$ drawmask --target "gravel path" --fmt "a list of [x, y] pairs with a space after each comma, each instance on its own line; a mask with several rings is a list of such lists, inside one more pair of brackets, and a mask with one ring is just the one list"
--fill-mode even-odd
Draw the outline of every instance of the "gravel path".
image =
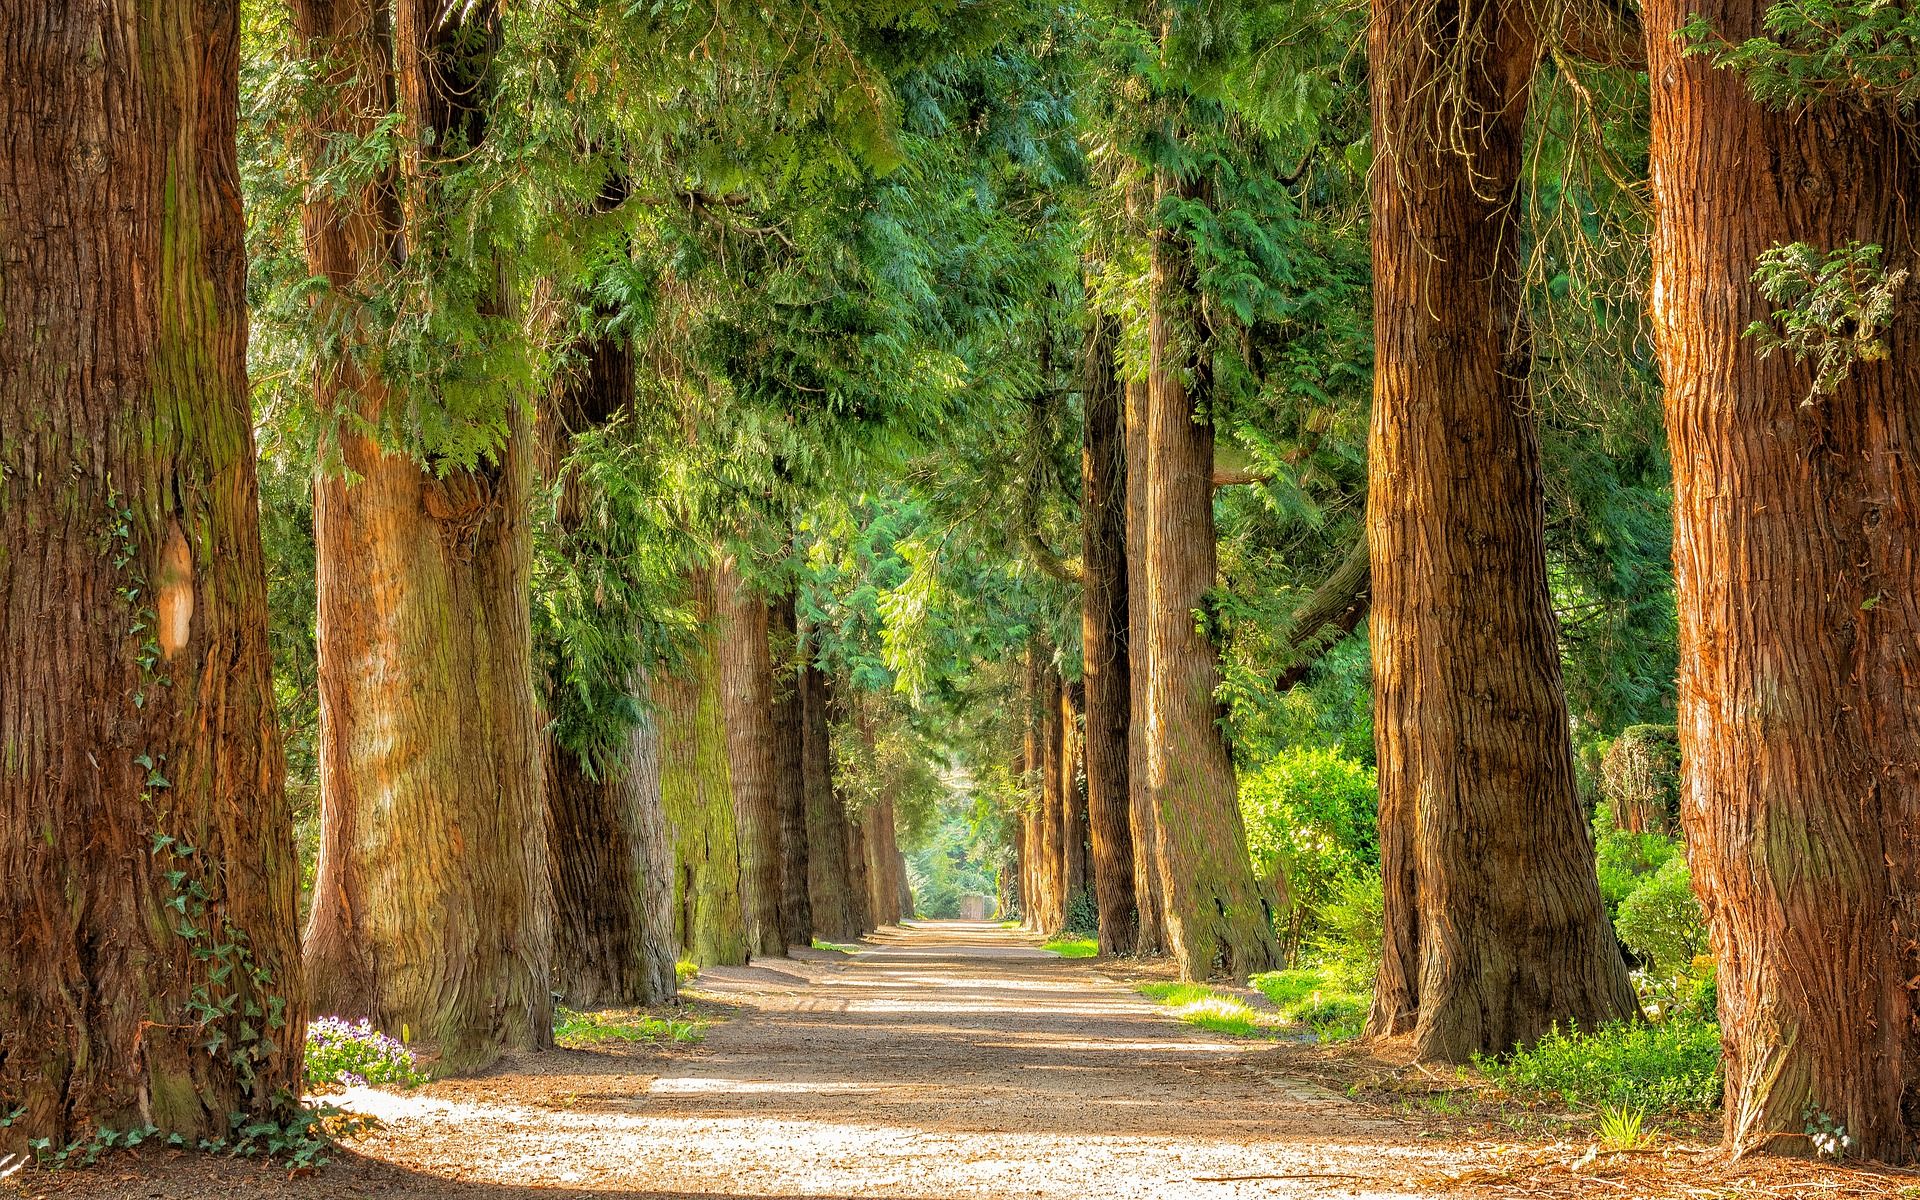
[[735, 1010], [699, 1047], [543, 1054], [519, 1059], [484, 1077], [444, 1082], [406, 1094], [354, 1090], [342, 1104], [381, 1116], [384, 1126], [356, 1143], [354, 1156], [298, 1181], [195, 1156], [134, 1162], [43, 1185], [37, 1194], [175, 1200], [233, 1196], [436, 1198], [672, 1197], [1103, 1198], [1401, 1197], [1421, 1194], [1412, 1180], [1453, 1164], [1405, 1124], [1285, 1074], [1294, 1047], [1220, 1039], [1177, 1023], [1091, 962], [1056, 959], [1023, 934], [980, 923], [924, 922], [875, 934], [857, 956], [812, 951], [765, 965], [705, 971], [697, 982], [702, 997]]

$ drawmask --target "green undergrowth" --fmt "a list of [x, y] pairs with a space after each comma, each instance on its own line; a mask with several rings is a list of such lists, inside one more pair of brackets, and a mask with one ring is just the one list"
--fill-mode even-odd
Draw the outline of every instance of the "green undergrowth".
[[701, 1018], [661, 1017], [640, 1009], [615, 1009], [583, 1013], [561, 1008], [556, 1010], [554, 1032], [556, 1044], [566, 1049], [582, 1049], [610, 1043], [691, 1044], [700, 1042], [704, 1037], [708, 1022]]
[[1213, 1032], [1248, 1038], [1273, 1038], [1282, 1034], [1278, 1014], [1257, 1011], [1238, 998], [1206, 985], [1194, 983], [1147, 983], [1137, 988], [1141, 994], [1170, 1008], [1173, 1015], [1185, 1023]]
[[1595, 1107], [1670, 1115], [1707, 1113], [1717, 1108], [1721, 1092], [1721, 1054], [1719, 1028], [1714, 1022], [1690, 1016], [1675, 1016], [1658, 1023], [1614, 1022], [1591, 1033], [1554, 1030], [1529, 1048], [1496, 1058], [1475, 1058], [1475, 1067], [1504, 1090], [1523, 1097], [1557, 1100], [1573, 1107]]
[[1090, 958], [1098, 955], [1098, 946], [1096, 938], [1063, 936], [1044, 943], [1044, 949], [1064, 958]]
[[833, 952], [848, 955], [855, 955], [863, 952], [863, 947], [852, 944], [836, 943], [816, 938], [811, 941], [811, 948], [817, 951]]
[[1296, 968], [1265, 973], [1253, 977], [1249, 982], [1272, 1002], [1284, 1022], [1309, 1026], [1321, 1041], [1348, 1040], [1358, 1037], [1363, 1031], [1371, 999], [1370, 994], [1343, 987], [1334, 973], [1322, 968]]
[[677, 962], [675, 966], [676, 983], [683, 986], [693, 981], [699, 975], [699, 966], [694, 962], [688, 959], [682, 959]]

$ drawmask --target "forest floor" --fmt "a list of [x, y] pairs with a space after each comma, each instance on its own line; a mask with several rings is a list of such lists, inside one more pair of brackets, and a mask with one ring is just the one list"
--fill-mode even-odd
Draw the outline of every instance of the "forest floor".
[[1920, 1178], [1753, 1159], [1730, 1167], [1713, 1148], [1670, 1134], [1654, 1151], [1596, 1156], [1587, 1127], [1563, 1116], [1526, 1119], [1456, 1101], [1460, 1080], [1347, 1049], [1225, 1038], [1180, 1024], [1131, 988], [1153, 965], [1054, 958], [1027, 935], [980, 923], [928, 922], [874, 934], [856, 954], [798, 950], [791, 961], [703, 972], [691, 990], [712, 1023], [701, 1044], [619, 1044], [517, 1057], [486, 1075], [397, 1092], [354, 1089], [332, 1101], [380, 1120], [329, 1166], [295, 1179], [269, 1165], [174, 1152], [117, 1156], [89, 1170], [16, 1176], [9, 1186], [24, 1196], [113, 1200], [225, 1200], [263, 1195], [308, 1200], [625, 1200], [870, 1197], [892, 1200], [1145, 1197], [1208, 1200], [1437, 1197], [1795, 1197], [1920, 1196]]

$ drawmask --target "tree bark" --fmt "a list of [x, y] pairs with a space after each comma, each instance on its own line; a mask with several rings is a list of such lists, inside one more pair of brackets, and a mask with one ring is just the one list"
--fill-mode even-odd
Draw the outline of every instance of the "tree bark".
[[[383, 448], [367, 433], [389, 400], [384, 384], [344, 355], [322, 368], [317, 408], [357, 414], [336, 432], [340, 461], [315, 483], [320, 708], [321, 851], [304, 953], [315, 1008], [409, 1030], [446, 1072], [483, 1069], [508, 1048], [536, 1048], [550, 1043], [551, 899], [530, 643], [529, 423], [518, 401], [502, 395], [508, 437], [489, 464], [439, 473]], [[335, 51], [341, 80], [356, 80], [321, 117], [324, 133], [363, 134], [395, 98], [409, 135], [401, 156], [405, 215], [393, 212], [391, 177], [339, 202], [316, 192], [303, 215], [310, 261], [340, 296], [350, 294], [433, 236], [436, 153], [484, 137], [487, 63], [497, 36], [497, 13], [482, 3], [449, 24], [424, 0], [403, 0], [392, 9], [390, 76], [385, 15], [372, 6], [340, 8], [305, 0], [295, 7], [298, 33]]]
[[74, 5], [0, 0], [0, 276], [0, 813], [0, 1115], [0, 1160], [42, 1137], [58, 1148], [105, 1130], [151, 1126], [189, 1138], [226, 1136], [231, 1112], [274, 1121], [291, 1115], [298, 1095], [305, 1017], [295, 939], [296, 875], [270, 673], [265, 586], [246, 361], [245, 253], [235, 145], [239, 35], [236, 7], [211, 3]]
[[[1278, 965], [1271, 903], [1253, 877], [1237, 795], [1237, 783], [1214, 696], [1220, 680], [1218, 652], [1207, 630], [1196, 627], [1217, 573], [1212, 501], [1213, 427], [1205, 420], [1212, 377], [1199, 319], [1191, 251], [1170, 231], [1158, 230], [1152, 241], [1151, 367], [1148, 390], [1149, 471], [1145, 539], [1148, 585], [1147, 635], [1150, 641], [1147, 707], [1149, 785], [1160, 832], [1156, 848], [1169, 946], [1185, 978], [1242, 978]], [[1163, 174], [1155, 181], [1161, 206], [1175, 193], [1175, 181]]]
[[740, 578], [731, 558], [723, 559], [717, 573], [721, 610], [722, 674], [727, 735], [740, 863], [742, 905], [746, 916], [749, 954], [758, 957], [783, 957], [786, 949], [779, 908], [784, 891], [778, 789], [779, 756], [767, 603]]
[[1889, 358], [1856, 365], [1838, 391], [1808, 401], [1813, 373], [1782, 352], [1762, 359], [1742, 332], [1772, 308], [1750, 281], [1758, 256], [1771, 246], [1801, 241], [1826, 252], [1853, 239], [1885, 247], [1884, 267], [1912, 270], [1920, 166], [1905, 122], [1847, 98], [1776, 113], [1754, 104], [1738, 74], [1680, 54], [1675, 32], [1695, 12], [1734, 42], [1762, 35], [1763, 3], [1713, 0], [1703, 5], [1657, 0], [1645, 8], [1653, 89], [1652, 177], [1658, 206], [1653, 312], [1674, 470], [1676, 593], [1680, 618], [1681, 811], [1695, 886], [1708, 915], [1716, 958], [1727, 1086], [1724, 1106], [1728, 1146], [1806, 1152], [1810, 1110], [1845, 1128], [1855, 1155], [1900, 1162], [1915, 1156], [1920, 1049], [1920, 815], [1920, 614], [1915, 563], [1920, 551], [1920, 314], [1907, 291], [1883, 335]]
[[790, 592], [776, 600], [770, 607], [776, 747], [776, 808], [779, 814], [782, 888], [780, 919], [785, 944], [810, 947], [814, 932], [809, 864], [808, 806], [803, 725], [805, 721], [801, 692], [801, 643], [797, 627], [796, 596]]
[[880, 920], [873, 907], [870, 876], [868, 842], [864, 816], [848, 812], [846, 824], [848, 857], [850, 869], [851, 894], [857, 926], [863, 933], [877, 928]]
[[1083, 667], [1085, 682], [1085, 761], [1101, 954], [1132, 954], [1138, 940], [1129, 766], [1130, 686], [1124, 390], [1118, 378], [1114, 358], [1118, 323], [1111, 317], [1095, 315], [1087, 343], [1082, 467], [1083, 575], [1082, 601]]
[[1371, 31], [1374, 125], [1381, 154], [1373, 185], [1377, 368], [1371, 433], [1368, 523], [1373, 579], [1372, 633], [1386, 931], [1369, 1032], [1412, 1035], [1421, 1058], [1455, 1061], [1532, 1042], [1556, 1023], [1587, 1028], [1637, 1011], [1623, 961], [1600, 905], [1589, 828], [1575, 790], [1567, 715], [1545, 565], [1543, 484], [1527, 387], [1528, 365], [1517, 264], [1520, 157], [1528, 91], [1538, 54], [1524, 6], [1501, 0], [1473, 5], [1410, 0], [1375, 0]]
[[1147, 623], [1149, 612], [1146, 547], [1147, 485], [1150, 472], [1147, 430], [1147, 389], [1144, 381], [1130, 381], [1125, 384], [1126, 494], [1125, 540], [1127, 563], [1127, 651], [1129, 668], [1127, 762], [1130, 830], [1133, 852], [1134, 905], [1138, 918], [1137, 953], [1156, 955], [1166, 950], [1164, 903], [1160, 885], [1157, 817], [1149, 784], [1149, 751], [1147, 714], [1151, 643]]
[[741, 903], [740, 859], [737, 840], [720, 667], [720, 632], [714, 619], [715, 591], [712, 571], [693, 571], [689, 581], [692, 604], [702, 628], [701, 642], [677, 673], [658, 675], [654, 682], [654, 701], [660, 727], [662, 803], [674, 849], [674, 910], [677, 942], [699, 966], [738, 965], [748, 961], [747, 929]]
[[830, 677], [808, 660], [799, 675], [803, 717], [803, 753], [808, 851], [807, 872], [810, 905], [818, 931], [833, 940], [858, 938], [864, 930], [854, 898], [853, 879], [848, 855], [849, 829], [842, 801], [833, 783], [828, 713], [832, 704]]
[[1040, 770], [1039, 788], [1040, 840], [1040, 933], [1058, 933], [1066, 922], [1068, 812], [1062, 785], [1062, 769], [1061, 686], [1057, 671], [1043, 657], [1036, 697]]
[[[1083, 692], [1080, 685], [1062, 683], [1059, 711], [1061, 777], [1060, 781], [1063, 816], [1064, 889], [1067, 916], [1063, 924], [1072, 925], [1079, 920], [1094, 892], [1094, 866], [1088, 793], [1084, 785], [1084, 740], [1081, 734]], [[1075, 932], [1097, 932], [1097, 908], [1094, 929], [1084, 929], [1075, 924]]]

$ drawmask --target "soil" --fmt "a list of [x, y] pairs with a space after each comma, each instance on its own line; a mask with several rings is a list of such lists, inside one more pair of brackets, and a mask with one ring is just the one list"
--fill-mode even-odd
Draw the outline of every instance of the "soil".
[[120, 1156], [90, 1170], [15, 1176], [8, 1187], [24, 1196], [116, 1200], [221, 1200], [244, 1197], [510, 1200], [871, 1197], [897, 1200], [1051, 1198], [1385, 1198], [1435, 1196], [1897, 1196], [1920, 1177], [1773, 1163], [1728, 1168], [1711, 1147], [1672, 1144], [1654, 1155], [1581, 1157], [1592, 1141], [1585, 1128], [1547, 1118], [1522, 1135], [1452, 1102], [1460, 1081], [1351, 1050], [1224, 1038], [1179, 1023], [1130, 987], [1151, 966], [1053, 957], [1027, 935], [983, 923], [923, 922], [873, 935], [856, 954], [795, 950], [793, 959], [704, 971], [695, 985], [696, 1007], [717, 1018], [700, 1045], [615, 1045], [518, 1057], [487, 1074], [398, 1092], [354, 1088], [332, 1102], [381, 1119], [323, 1170], [296, 1178], [269, 1165], [179, 1152]]

